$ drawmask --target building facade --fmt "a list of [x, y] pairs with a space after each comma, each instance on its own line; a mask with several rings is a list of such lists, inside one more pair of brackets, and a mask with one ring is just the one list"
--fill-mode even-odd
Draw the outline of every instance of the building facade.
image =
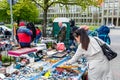
[[105, 0], [104, 3], [103, 7], [102, 5], [102, 11], [103, 9], [102, 14], [102, 19], [103, 23], [107, 24], [106, 25], [110, 24], [114, 24], [116, 26], [120, 26], [120, 0]]
[[[82, 11], [82, 9], [78, 6], [69, 6], [67, 10], [64, 6], [60, 7], [60, 5], [57, 5], [53, 7], [50, 7], [48, 11], [48, 16], [47, 14], [48, 19], [53, 19], [57, 17], [66, 17], [72, 19], [74, 19], [76, 23], [76, 24], [81, 25], [92, 25], [99, 26], [104, 24], [108, 25], [110, 24], [114, 24], [116, 26], [120, 26], [120, 9], [119, 11], [120, 6], [119, 3], [120, 5], [120, 0], [104, 0], [104, 2], [102, 6], [98, 7], [91, 6], [89, 7], [84, 11]], [[42, 16], [44, 15], [40, 14], [40, 18], [44, 17]]]

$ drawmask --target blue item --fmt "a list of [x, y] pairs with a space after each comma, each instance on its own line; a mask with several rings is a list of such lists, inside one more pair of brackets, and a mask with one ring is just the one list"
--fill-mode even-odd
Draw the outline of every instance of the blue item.
[[105, 25], [101, 26], [99, 29], [95, 30], [98, 32], [98, 37], [108, 44], [110, 45], [111, 41], [109, 35], [108, 34], [110, 33], [110, 29], [106, 26]]
[[18, 69], [22, 68], [21, 67], [21, 65], [20, 64], [16, 64], [15, 68]]

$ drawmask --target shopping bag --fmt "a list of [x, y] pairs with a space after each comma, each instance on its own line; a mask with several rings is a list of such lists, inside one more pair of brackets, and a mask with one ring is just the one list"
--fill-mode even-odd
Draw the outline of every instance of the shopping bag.
[[109, 61], [115, 58], [116, 56], [117, 58], [117, 53], [110, 48], [105, 42], [104, 45], [101, 41], [96, 38], [95, 38], [98, 43], [102, 49], [102, 50], [104, 54], [107, 58]]
[[56, 47], [58, 52], [61, 52], [65, 50], [66, 48], [63, 42], [59, 43], [57, 43], [57, 47]]

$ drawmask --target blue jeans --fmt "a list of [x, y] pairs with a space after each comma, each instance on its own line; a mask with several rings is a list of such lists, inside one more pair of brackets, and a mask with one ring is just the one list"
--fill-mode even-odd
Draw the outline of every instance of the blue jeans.
[[35, 39], [34, 38], [34, 43], [38, 43], [39, 40], [42, 34], [40, 33], [41, 34], [37, 35]]
[[20, 41], [20, 44], [21, 48], [28, 47], [30, 47], [30, 43], [21, 43]]

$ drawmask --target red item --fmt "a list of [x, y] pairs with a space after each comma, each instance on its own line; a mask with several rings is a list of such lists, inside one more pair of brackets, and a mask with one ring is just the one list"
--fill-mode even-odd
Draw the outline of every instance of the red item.
[[57, 50], [62, 52], [63, 51], [65, 50], [65, 46], [64, 43], [57, 43]]
[[28, 54], [28, 53], [37, 51], [37, 49], [35, 48], [23, 48], [16, 50], [12, 50], [8, 51], [8, 54], [12, 56], [19, 56], [23, 54]]
[[30, 43], [31, 41], [31, 36], [25, 33], [18, 33], [19, 42], [24, 43]]
[[19, 26], [25, 26], [25, 23], [24, 22], [20, 22]]
[[36, 29], [36, 35], [39, 35], [41, 31], [40, 29]]
[[57, 67], [56, 70], [60, 73], [62, 73], [64, 70], [64, 68]]

